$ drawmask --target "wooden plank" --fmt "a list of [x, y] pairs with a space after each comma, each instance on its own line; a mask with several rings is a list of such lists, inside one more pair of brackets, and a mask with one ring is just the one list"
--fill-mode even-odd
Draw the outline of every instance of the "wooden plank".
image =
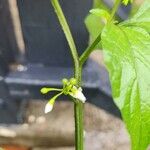
[[31, 150], [29, 148], [21, 146], [13, 145], [2, 145], [1, 147], [4, 149], [0, 149], [1, 150]]
[[75, 150], [75, 148], [71, 147], [62, 147], [58, 148], [33, 148], [33, 150]]
[[18, 125], [2, 126], [0, 128], [0, 143], [1, 145], [8, 144], [14, 144], [21, 145], [29, 147], [38, 147], [43, 146], [47, 147], [66, 146], [70, 146], [74, 145], [73, 134], [66, 130], [62, 130], [64, 129], [59, 127], [59, 128], [55, 126], [48, 128], [48, 125], [46, 124], [39, 124], [28, 126], [30, 125], [25, 124], [23, 125]]

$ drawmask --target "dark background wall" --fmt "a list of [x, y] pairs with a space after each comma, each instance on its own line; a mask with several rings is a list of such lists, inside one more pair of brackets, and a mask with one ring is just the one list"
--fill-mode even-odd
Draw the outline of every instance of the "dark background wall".
[[[28, 61], [28, 62], [37, 63], [44, 63], [45, 65], [62, 66], [71, 66], [72, 62], [72, 58], [70, 56], [69, 48], [64, 35], [59, 24], [51, 4], [49, 0], [17, 0], [20, 14], [25, 44], [26, 46], [26, 54]], [[88, 41], [88, 34], [84, 24], [84, 20], [89, 11], [92, 6], [92, 1], [90, 0], [81, 0], [83, 1], [75, 0], [64, 0], [60, 0], [63, 9], [72, 31], [78, 49], [80, 54], [86, 48]]]

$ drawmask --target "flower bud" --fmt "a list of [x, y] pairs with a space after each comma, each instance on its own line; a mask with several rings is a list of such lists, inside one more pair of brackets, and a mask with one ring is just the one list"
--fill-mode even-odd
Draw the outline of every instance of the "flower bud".
[[64, 78], [63, 80], [62, 78], [62, 83], [65, 85], [67, 85], [68, 81], [68, 79]]
[[53, 104], [49, 103], [47, 103], [45, 107], [45, 111], [43, 112], [47, 113], [51, 111], [52, 111], [53, 107]]
[[49, 92], [49, 89], [45, 87], [40, 90], [42, 94], [45, 94]]
[[76, 85], [77, 84], [77, 80], [75, 78], [71, 78], [70, 81], [70, 82], [72, 85]]

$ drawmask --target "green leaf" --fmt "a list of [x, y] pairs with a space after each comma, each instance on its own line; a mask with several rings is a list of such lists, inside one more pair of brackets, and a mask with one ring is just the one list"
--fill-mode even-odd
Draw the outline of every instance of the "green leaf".
[[[103, 24], [102, 19], [100, 16], [96, 16], [90, 13], [89, 13], [85, 20], [85, 24], [87, 28], [88, 32], [89, 30], [90, 37], [89, 44], [94, 42], [94, 41], [101, 32], [104, 26], [104, 22]], [[104, 11], [104, 8], [107, 12], [109, 10], [103, 2], [102, 0], [93, 0], [93, 9], [103, 9]], [[100, 43], [94, 48], [97, 49], [101, 49], [101, 43]]]
[[136, 26], [141, 27], [148, 31], [150, 34], [150, 0], [145, 0], [145, 1], [136, 14], [130, 19], [122, 23], [121, 24], [121, 25], [132, 26]]
[[126, 124], [128, 130], [130, 134], [131, 140], [132, 150], [145, 150], [150, 144], [150, 33], [150, 0], [146, 0], [136, 14], [130, 19], [118, 25], [118, 26], [111, 24], [106, 25], [102, 32], [102, 46], [104, 50], [104, 59], [109, 72], [112, 87], [112, 91], [114, 99], [116, 104], [119, 108], [121, 110], [122, 116]]
[[127, 27], [123, 26], [119, 27], [112, 24], [108, 24], [104, 29], [102, 33], [102, 44], [104, 52], [104, 57], [107, 68], [109, 72], [112, 87], [112, 91], [115, 102], [121, 111], [124, 120], [131, 137], [132, 150], [145, 150], [150, 143], [150, 37], [149, 33], [145, 30], [139, 27]]
[[96, 8], [91, 10], [90, 9], [90, 13], [95, 15], [96, 16], [101, 18], [106, 19], [107, 22], [110, 18], [110, 15], [107, 11], [103, 9]]
[[[104, 26], [104, 25], [101, 21], [101, 17], [96, 16], [92, 14], [91, 14], [87, 16], [85, 20], [85, 23], [90, 35], [90, 41], [88, 42], [92, 43], [97, 37], [101, 32]], [[101, 44], [100, 43], [94, 48], [98, 49], [101, 49]]]

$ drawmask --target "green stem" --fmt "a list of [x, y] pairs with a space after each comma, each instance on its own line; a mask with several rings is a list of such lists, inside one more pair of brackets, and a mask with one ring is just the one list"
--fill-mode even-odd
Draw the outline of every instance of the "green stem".
[[111, 13], [110, 18], [108, 22], [111, 22], [113, 19], [117, 10], [118, 10], [118, 8], [121, 2], [121, 0], [116, 0]]
[[[84, 128], [84, 121], [83, 123], [84, 115], [84, 105], [80, 100], [76, 99], [76, 102], [74, 104], [74, 110], [75, 126], [75, 146], [76, 150], [83, 150], [84, 148], [84, 134], [83, 136]], [[81, 86], [82, 70], [82, 66], [79, 66], [78, 70], [78, 74], [79, 78], [77, 79], [78, 85], [79, 86]]]
[[64, 15], [61, 7], [58, 0], [50, 0], [54, 8], [58, 18], [63, 30], [69, 45], [73, 59], [75, 67], [74, 66], [75, 70], [75, 77], [76, 79], [81, 78], [77, 75], [79, 74], [78, 72], [79, 62], [78, 57], [79, 59], [78, 55], [74, 40], [73, 39], [71, 32], [69, 28], [68, 24]]
[[83, 123], [84, 111], [84, 104], [82, 102], [78, 101], [79, 102], [74, 103], [74, 109], [75, 125], [75, 146], [76, 150], [83, 150], [84, 148], [84, 143], [83, 145], [84, 141], [83, 133], [84, 129]]
[[[74, 41], [68, 25], [65, 17], [62, 10], [58, 0], [51, 0], [52, 4], [54, 8], [58, 18], [63, 30], [69, 45], [74, 62], [74, 75], [78, 83], [78, 86], [81, 86], [81, 79], [82, 71], [82, 67], [79, 63], [79, 58]], [[75, 144], [76, 150], [82, 150], [84, 149], [83, 142], [84, 144], [83, 131], [83, 118], [84, 104], [80, 101], [76, 99], [76, 101], [74, 103], [74, 108], [75, 126]]]
[[87, 59], [93, 50], [100, 41], [101, 39], [101, 33], [100, 33], [95, 40], [83, 53], [80, 57], [79, 59], [80, 63], [80, 65], [83, 65], [84, 63]]

